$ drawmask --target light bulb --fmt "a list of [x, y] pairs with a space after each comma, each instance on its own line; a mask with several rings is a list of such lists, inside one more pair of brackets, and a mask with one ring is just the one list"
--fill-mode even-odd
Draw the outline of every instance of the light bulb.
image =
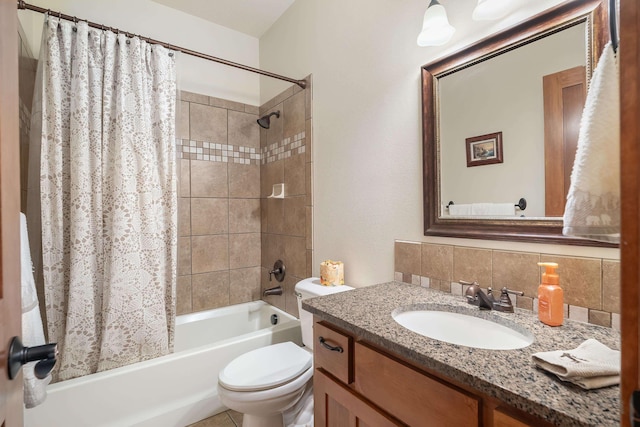
[[439, 46], [449, 42], [456, 29], [449, 24], [446, 12], [443, 6], [439, 4], [437, 0], [432, 0], [424, 15], [422, 30], [417, 38], [417, 44], [422, 47], [427, 46]]
[[478, 0], [478, 3], [473, 12], [472, 19], [476, 21], [485, 20], [492, 20], [499, 19], [507, 15], [511, 10], [515, 0]]

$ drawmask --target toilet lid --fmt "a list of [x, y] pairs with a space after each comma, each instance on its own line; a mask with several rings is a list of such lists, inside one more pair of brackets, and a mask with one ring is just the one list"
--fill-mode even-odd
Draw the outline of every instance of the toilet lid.
[[292, 342], [286, 342], [256, 349], [238, 357], [228, 364], [219, 374], [219, 382], [224, 388], [234, 391], [259, 391], [274, 388], [289, 382], [298, 377], [312, 366], [312, 355]]

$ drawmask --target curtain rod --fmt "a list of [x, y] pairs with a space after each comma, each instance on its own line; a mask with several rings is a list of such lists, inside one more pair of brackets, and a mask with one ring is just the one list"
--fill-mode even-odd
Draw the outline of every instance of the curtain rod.
[[306, 81], [291, 78], [255, 68], [216, 57], [189, 49], [156, 40], [120, 30], [115, 28], [92, 22], [85, 19], [81, 19], [37, 6], [29, 4], [22, 0], [18, 0], [17, 5], [18, 9], [29, 10], [41, 13], [47, 13], [58, 18], [76, 22], [80, 20], [85, 21], [90, 27], [122, 33], [129, 37], [137, 37], [149, 43], [159, 45], [171, 50], [177, 51], [189, 55], [219, 63], [269, 77], [293, 83], [304, 89], [306, 86]]

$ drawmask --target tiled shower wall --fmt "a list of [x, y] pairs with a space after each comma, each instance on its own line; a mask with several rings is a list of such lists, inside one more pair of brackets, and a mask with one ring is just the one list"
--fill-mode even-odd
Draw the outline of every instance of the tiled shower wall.
[[[298, 316], [297, 303], [294, 293], [294, 287], [298, 280], [311, 276], [311, 268], [313, 248], [312, 233], [312, 166], [312, 106], [311, 76], [306, 78], [307, 88], [303, 90], [298, 86], [292, 86], [260, 107], [260, 116], [276, 111], [280, 111], [280, 119], [272, 115], [270, 129], [260, 129], [261, 163], [261, 207], [262, 265], [261, 284], [263, 289], [281, 285], [285, 291], [282, 296], [267, 296], [262, 299], [294, 315]], [[279, 258], [285, 263], [286, 273], [284, 282], [269, 281], [268, 272]], [[273, 184], [285, 183], [285, 197], [281, 199], [268, 197], [272, 192]]]
[[564, 291], [565, 317], [584, 322], [620, 329], [620, 264], [618, 260], [596, 258], [561, 256], [541, 253], [523, 252], [471, 248], [459, 246], [400, 241], [395, 241], [395, 280], [436, 289], [462, 296], [465, 289], [457, 280], [477, 281], [482, 288], [492, 287], [497, 293], [503, 287], [524, 292], [525, 296], [511, 297], [517, 307], [528, 310], [537, 311], [537, 291], [541, 278], [541, 269], [536, 263], [541, 262], [557, 262], [560, 285]]
[[[310, 275], [312, 248], [311, 221], [312, 202], [311, 193], [311, 90], [309, 85], [305, 90], [292, 86], [260, 107], [253, 106], [182, 91], [178, 115], [177, 138], [179, 162], [179, 220], [177, 314], [183, 314], [261, 299], [263, 289], [280, 285], [275, 279], [269, 283], [268, 272], [276, 260], [281, 259], [287, 268], [283, 295], [265, 297], [268, 302], [297, 315], [297, 308], [293, 288], [297, 281]], [[270, 130], [261, 129], [255, 121], [261, 116], [278, 109], [281, 117], [272, 116]], [[281, 199], [268, 198], [274, 184], [285, 183], [285, 197]]]
[[178, 109], [177, 149], [179, 159], [178, 250], [177, 313], [182, 314], [260, 299], [260, 166], [259, 162], [260, 136], [258, 123], [258, 107], [182, 91]]

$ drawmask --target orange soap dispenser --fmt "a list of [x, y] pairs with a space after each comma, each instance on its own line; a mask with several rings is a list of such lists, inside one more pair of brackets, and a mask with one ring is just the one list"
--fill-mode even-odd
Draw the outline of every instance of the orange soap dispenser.
[[540, 321], [550, 326], [560, 326], [563, 322], [563, 291], [559, 285], [559, 277], [556, 271], [558, 264], [553, 262], [539, 262], [538, 265], [545, 267], [545, 271], [542, 275], [541, 283], [538, 289], [538, 314]]

